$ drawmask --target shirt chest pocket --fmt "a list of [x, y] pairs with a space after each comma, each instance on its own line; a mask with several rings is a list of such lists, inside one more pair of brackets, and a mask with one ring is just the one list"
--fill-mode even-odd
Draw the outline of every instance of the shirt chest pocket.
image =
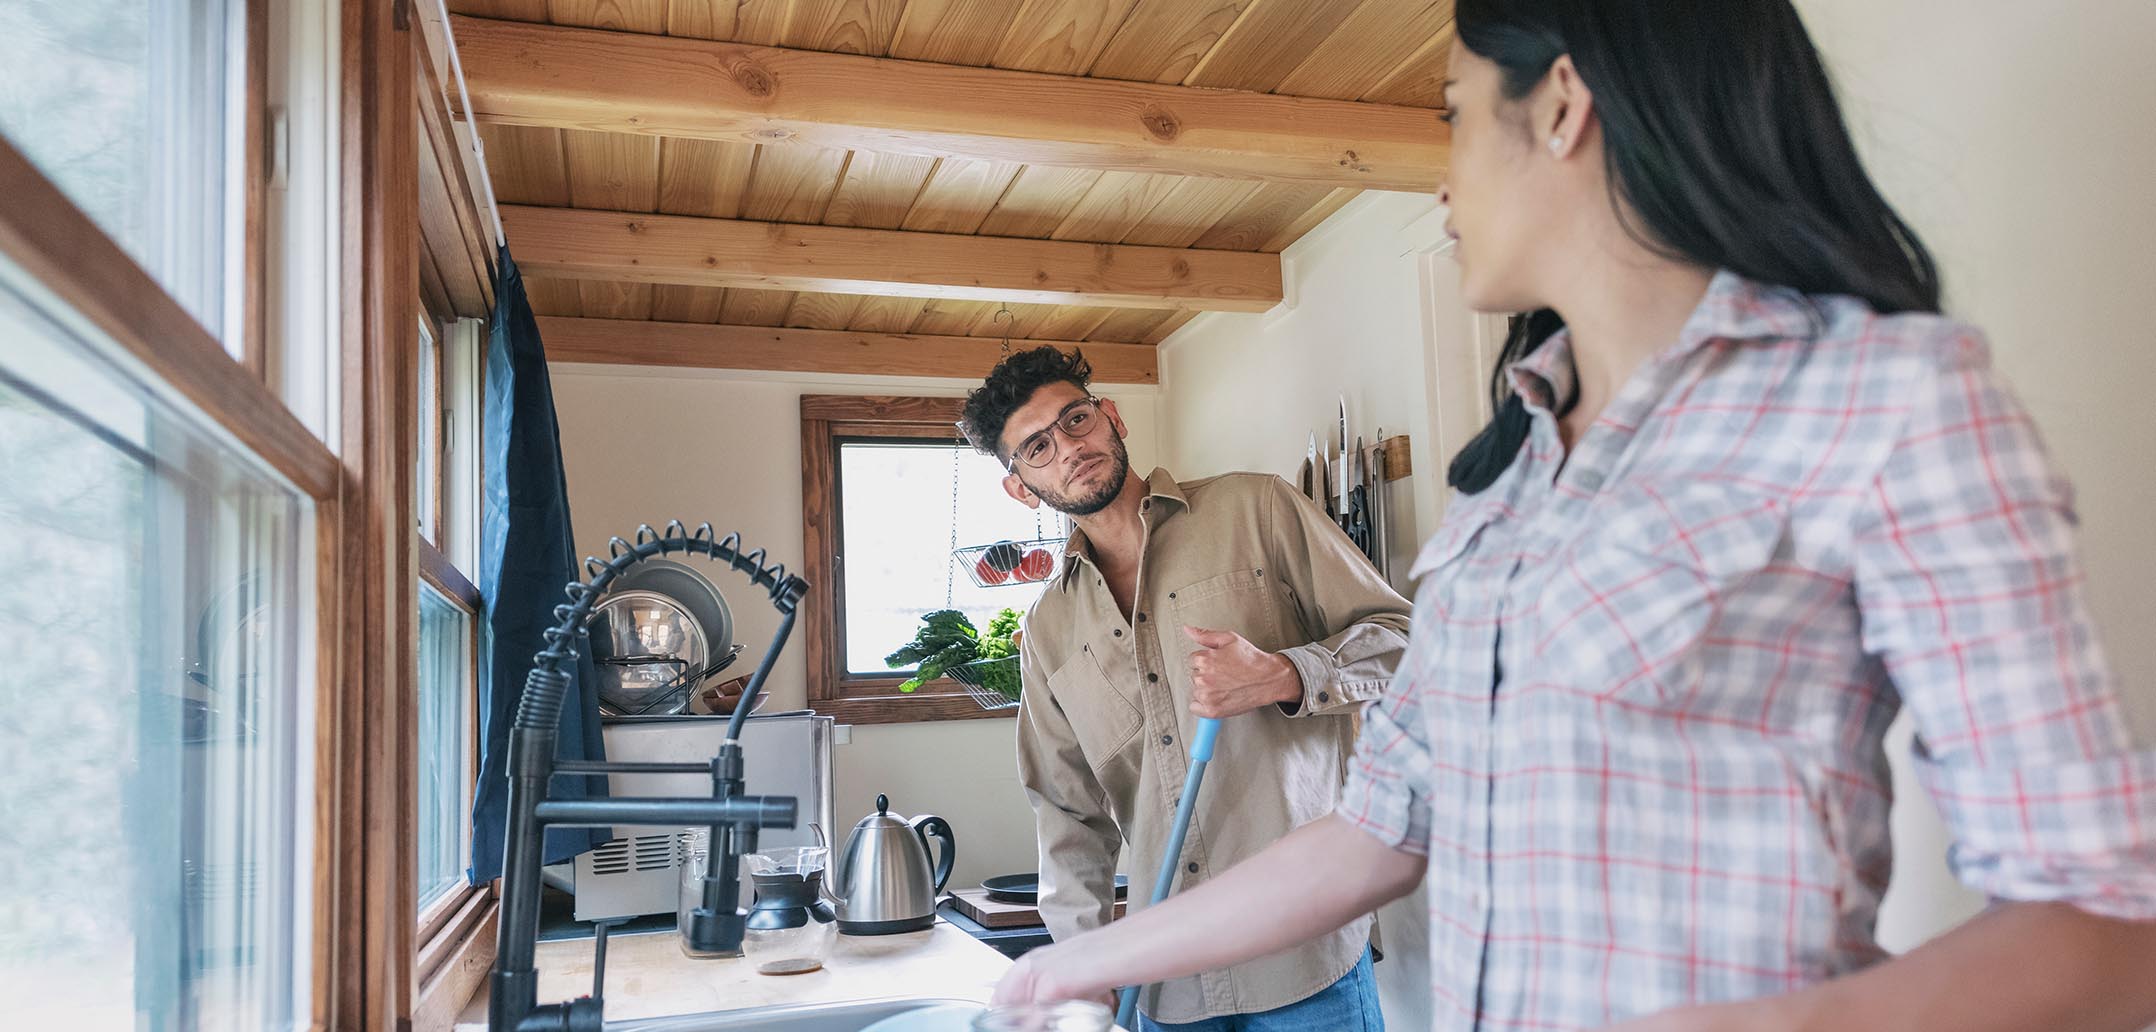
[[1143, 720], [1136, 704], [1108, 678], [1089, 646], [1083, 648], [1048, 676], [1049, 688], [1071, 726], [1090, 767], [1105, 780], [1118, 765], [1135, 765], [1135, 751], [1128, 748], [1136, 738]]
[[1291, 590], [1271, 572], [1255, 566], [1214, 576], [1172, 589], [1167, 596], [1170, 620], [1160, 630], [1162, 651], [1184, 662], [1197, 646], [1182, 629], [1190, 628], [1235, 632], [1265, 651], [1275, 652], [1311, 641], [1291, 615], [1297, 611]]
[[1703, 657], [1721, 639], [1769, 634], [1745, 600], [1749, 584], [1787, 548], [1788, 516], [1778, 497], [1727, 485], [1662, 481], [1637, 484], [1597, 502], [1589, 527], [1533, 583], [1534, 666], [1563, 683], [1608, 697], [1636, 696], [1669, 704], [1682, 703], [1702, 688]]

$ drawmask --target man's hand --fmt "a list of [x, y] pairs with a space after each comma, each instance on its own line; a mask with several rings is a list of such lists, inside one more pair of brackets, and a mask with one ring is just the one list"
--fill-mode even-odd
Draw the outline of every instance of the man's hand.
[[1084, 958], [1055, 944], [1029, 951], [1008, 969], [999, 981], [993, 993], [991, 1007], [1030, 1003], [1050, 1003], [1074, 999], [1091, 999], [1103, 1003], [1113, 1012], [1118, 1002], [1113, 991], [1102, 993], [1085, 985]]
[[1286, 657], [1262, 650], [1234, 632], [1185, 627], [1184, 631], [1199, 648], [1189, 657], [1194, 689], [1191, 712], [1200, 718], [1227, 718], [1271, 704], [1299, 702], [1304, 694], [1299, 673]]

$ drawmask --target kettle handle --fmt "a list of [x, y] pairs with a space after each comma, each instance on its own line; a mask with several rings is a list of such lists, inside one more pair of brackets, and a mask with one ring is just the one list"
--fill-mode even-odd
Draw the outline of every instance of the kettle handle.
[[929, 842], [931, 836], [941, 840], [944, 846], [937, 859], [933, 880], [932, 894], [940, 894], [944, 889], [953, 871], [956, 850], [955, 835], [949, 823], [937, 815], [920, 815], [910, 821], [909, 825], [920, 839], [926, 852], [935, 853]]

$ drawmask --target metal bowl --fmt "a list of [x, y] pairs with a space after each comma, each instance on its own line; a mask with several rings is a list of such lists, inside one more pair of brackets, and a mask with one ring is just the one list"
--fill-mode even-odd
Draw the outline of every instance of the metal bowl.
[[[611, 592], [594, 610], [586, 625], [598, 674], [598, 694], [601, 705], [618, 713], [679, 713], [687, 707], [690, 695], [681, 680], [706, 666], [709, 654], [704, 628], [684, 604], [667, 595], [646, 589]], [[661, 701], [671, 691], [676, 698]]]

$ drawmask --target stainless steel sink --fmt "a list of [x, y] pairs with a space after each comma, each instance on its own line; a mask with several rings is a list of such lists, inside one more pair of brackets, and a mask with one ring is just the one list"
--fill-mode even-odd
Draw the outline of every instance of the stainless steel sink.
[[[858, 1032], [871, 1024], [910, 1011], [952, 1004], [978, 1006], [971, 1001], [941, 998], [913, 998], [755, 1008], [607, 1023], [608, 1032], [727, 1032], [752, 1029], [758, 1032]], [[954, 1027], [953, 1032], [964, 1032], [963, 1027]]]

